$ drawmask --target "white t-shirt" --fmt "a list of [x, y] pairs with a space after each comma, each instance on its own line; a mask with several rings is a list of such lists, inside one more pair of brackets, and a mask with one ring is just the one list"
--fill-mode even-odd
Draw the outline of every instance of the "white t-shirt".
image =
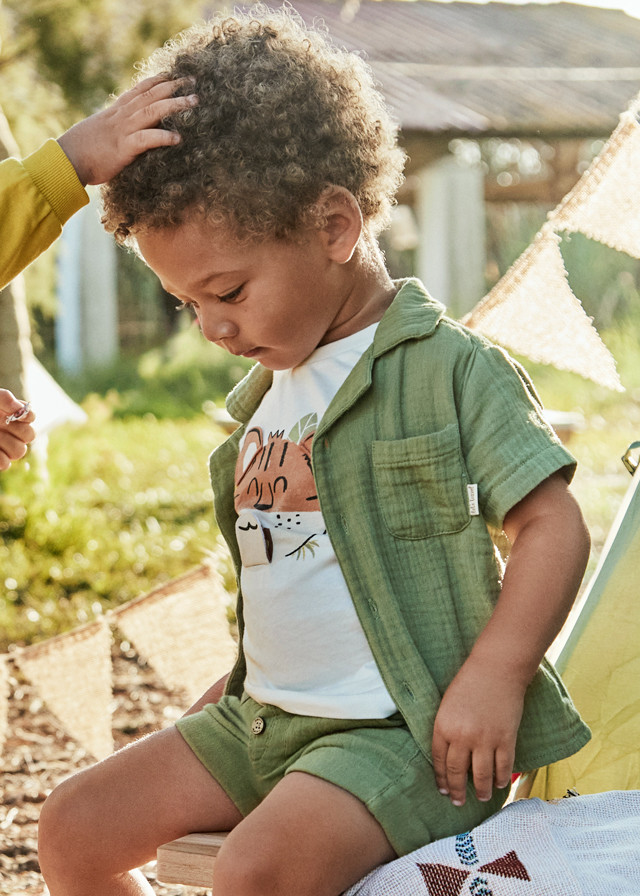
[[245, 630], [243, 644], [247, 665], [246, 692], [258, 702], [276, 705], [291, 713], [336, 718], [386, 718], [396, 709], [377, 668], [324, 525], [311, 468], [311, 442], [318, 423], [340, 386], [373, 338], [377, 323], [344, 339], [319, 347], [297, 368], [274, 372], [273, 384], [249, 424], [240, 448], [236, 472], [235, 508], [239, 515], [236, 532], [241, 555]]

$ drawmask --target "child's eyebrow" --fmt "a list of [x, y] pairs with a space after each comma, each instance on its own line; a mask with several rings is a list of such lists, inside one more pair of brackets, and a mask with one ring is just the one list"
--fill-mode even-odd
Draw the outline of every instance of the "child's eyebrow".
[[208, 274], [194, 283], [194, 288], [197, 289], [205, 287], [209, 285], [213, 282], [228, 276], [236, 275], [239, 271], [231, 270], [226, 270], [224, 271], [219, 271]]
[[[242, 271], [230, 269], [230, 270], [217, 271], [207, 274], [192, 284], [187, 284], [187, 287], [182, 290], [184, 294], [192, 294], [196, 291], [210, 285], [215, 281], [227, 277], [239, 276]], [[171, 285], [167, 285], [161, 282], [163, 289], [170, 294], [176, 294], [176, 289]]]

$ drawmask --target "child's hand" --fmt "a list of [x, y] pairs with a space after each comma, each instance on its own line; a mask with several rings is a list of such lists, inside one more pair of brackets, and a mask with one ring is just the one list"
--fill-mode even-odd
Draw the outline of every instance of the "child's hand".
[[7, 470], [13, 461], [20, 459], [26, 454], [28, 445], [35, 437], [35, 432], [31, 426], [35, 416], [26, 403], [19, 400], [8, 390], [0, 389], [0, 471]]
[[177, 90], [190, 84], [189, 80], [169, 81], [156, 76], [142, 80], [134, 87], [121, 95], [112, 105], [75, 125], [58, 139], [59, 144], [73, 165], [82, 185], [106, 183], [141, 153], [156, 147], [179, 143], [180, 137], [176, 132], [156, 127], [163, 117], [196, 105], [199, 99], [195, 95], [173, 96]]
[[441, 793], [448, 795], [454, 805], [464, 805], [468, 775], [471, 774], [479, 801], [487, 801], [491, 798], [494, 785], [500, 789], [509, 785], [514, 763], [516, 737], [522, 714], [525, 687], [469, 659], [464, 665], [445, 693], [435, 721], [432, 751], [436, 781]]

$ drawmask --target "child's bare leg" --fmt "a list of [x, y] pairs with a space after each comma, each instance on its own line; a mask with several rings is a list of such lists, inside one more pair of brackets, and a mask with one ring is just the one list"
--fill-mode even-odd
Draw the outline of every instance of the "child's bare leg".
[[214, 863], [213, 896], [337, 896], [375, 867], [396, 857], [384, 831], [362, 802], [346, 791], [324, 780], [302, 772], [292, 772], [283, 779], [257, 808], [231, 832]]
[[143, 739], [62, 783], [46, 801], [40, 818], [39, 857], [42, 871], [52, 896], [140, 896], [154, 893], [142, 875], [128, 872], [155, 858], [158, 845], [193, 831], [232, 829], [241, 819], [241, 815], [222, 789], [201, 764], [175, 728], [169, 728]]

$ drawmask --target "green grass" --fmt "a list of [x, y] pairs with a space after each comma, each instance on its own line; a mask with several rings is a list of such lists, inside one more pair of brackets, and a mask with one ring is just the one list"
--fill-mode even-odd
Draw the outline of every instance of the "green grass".
[[167, 581], [213, 556], [224, 575], [229, 572], [220, 547], [212, 511], [212, 500], [207, 471], [207, 456], [224, 435], [204, 414], [193, 420], [160, 420], [150, 415], [122, 420], [111, 417], [108, 405], [93, 397], [86, 405], [91, 418], [86, 426], [58, 429], [50, 439], [48, 453], [49, 481], [42, 481], [26, 464], [19, 464], [3, 476], [0, 498], [0, 650], [10, 643], [31, 643], [72, 628]]
[[[196, 363], [198, 348], [192, 349], [189, 336], [176, 351], [150, 353], [129, 373], [130, 381], [114, 392], [112, 380], [105, 380], [102, 397], [93, 393], [82, 401], [90, 421], [81, 427], [63, 427], [53, 432], [48, 445], [47, 480], [23, 461], [0, 478], [0, 652], [13, 643], [28, 644], [73, 628], [187, 571], [212, 556], [231, 589], [234, 577], [214, 522], [207, 468], [208, 454], [225, 436], [202, 409], [203, 397], [215, 395], [243, 371], [218, 370], [221, 385], [215, 390], [211, 354]], [[582, 506], [593, 538], [592, 569], [630, 478], [619, 459], [630, 443], [640, 437], [640, 370], [636, 327], [631, 325], [605, 333], [605, 341], [616, 357], [626, 392], [615, 394], [575, 375], [527, 364], [546, 406], [582, 414], [584, 426], [568, 443], [580, 463], [573, 488]]]

